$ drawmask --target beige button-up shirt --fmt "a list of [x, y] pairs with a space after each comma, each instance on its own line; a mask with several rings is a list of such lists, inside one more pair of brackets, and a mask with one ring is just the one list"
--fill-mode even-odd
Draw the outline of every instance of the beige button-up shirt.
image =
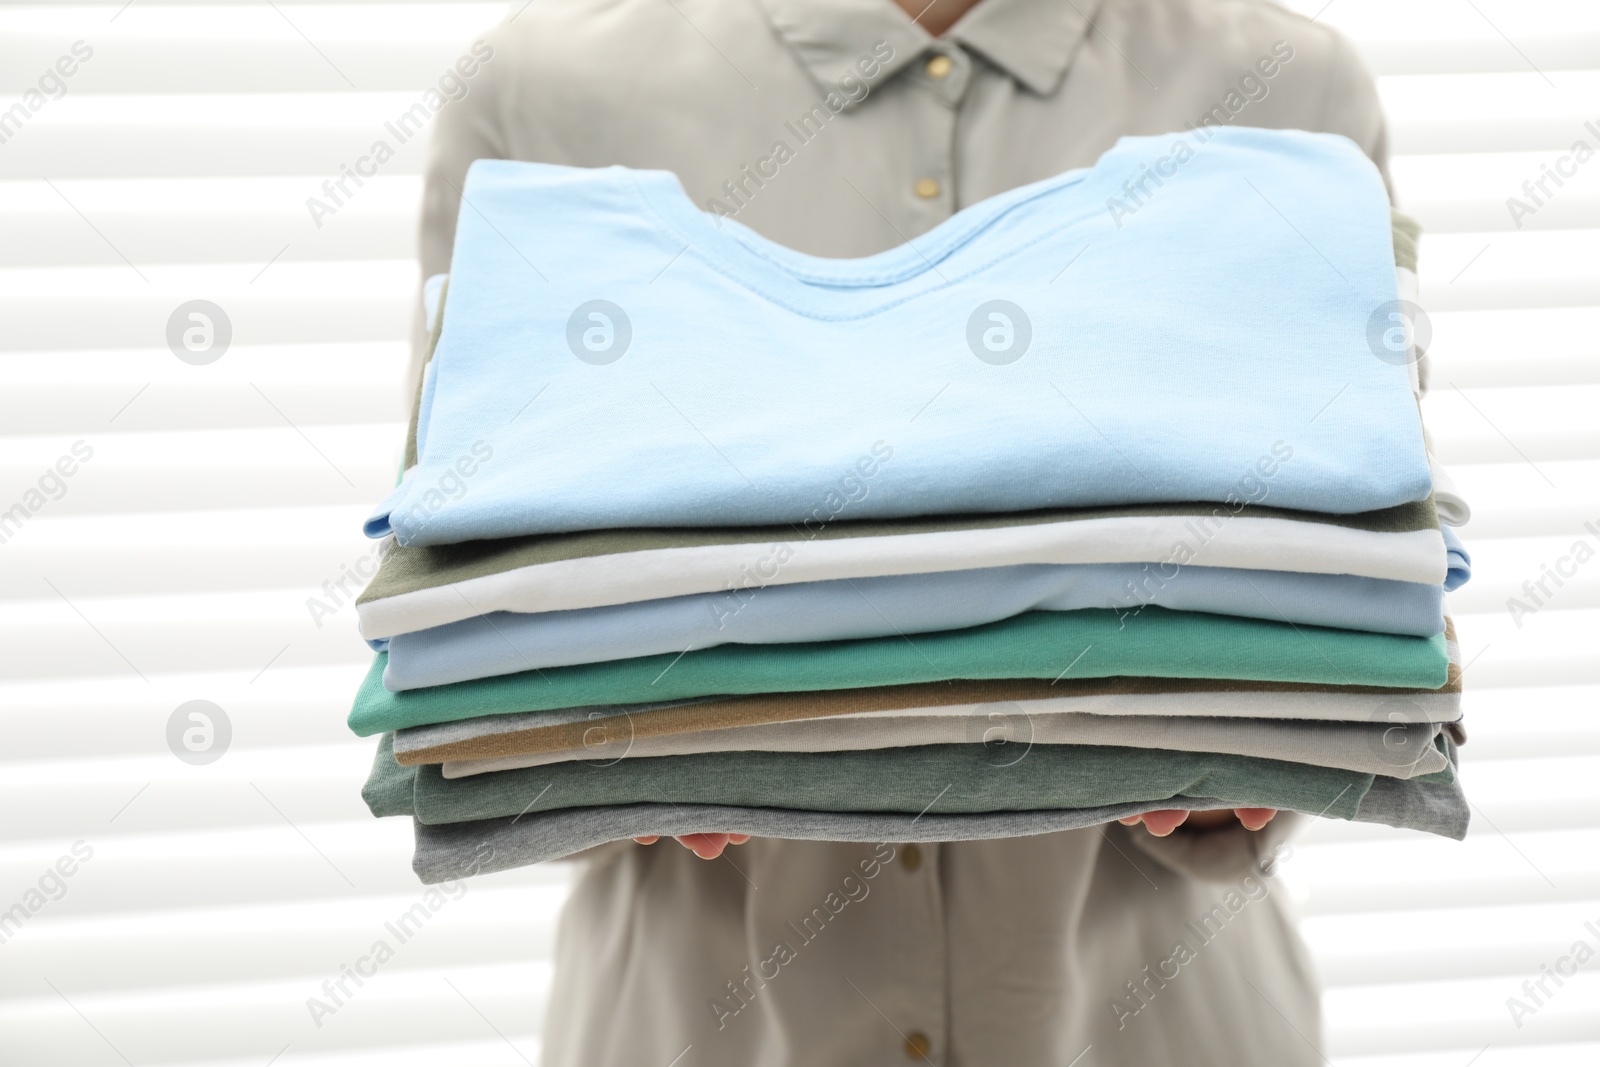
[[[1296, 820], [1283, 816], [1258, 836], [1235, 830], [1163, 839], [1113, 826], [1026, 839], [922, 846], [755, 841], [708, 863], [673, 844], [604, 846], [586, 860], [561, 924], [543, 1056], [551, 1067], [844, 1067], [922, 1062], [947, 1067], [1320, 1064], [1317, 987], [1276, 885], [1261, 874]], [[1331, 31], [1264, 0], [982, 0], [941, 39], [931, 38], [890, 0], [531, 0], [484, 40], [493, 52], [463, 80], [467, 94], [439, 112], [427, 175], [420, 257], [426, 275], [446, 271], [466, 166], [481, 157], [673, 170], [701, 206], [809, 254], [861, 257], [911, 240], [963, 207], [1021, 184], [1090, 164], [1119, 137], [1227, 123], [1343, 133], [1385, 165], [1384, 125], [1373, 84], [1348, 44]]]

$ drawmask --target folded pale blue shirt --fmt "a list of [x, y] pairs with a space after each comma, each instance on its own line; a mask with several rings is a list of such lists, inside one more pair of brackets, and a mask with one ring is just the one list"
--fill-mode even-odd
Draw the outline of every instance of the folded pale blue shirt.
[[[544, 668], [685, 651], [732, 643], [769, 644], [882, 637], [980, 626], [1032, 610], [1068, 611], [1096, 607], [1137, 613], [1144, 605], [1376, 632], [1429, 636], [1444, 632], [1443, 590], [1438, 586], [1346, 576], [1199, 567], [1175, 568], [1167, 575], [1160, 565], [1085, 564], [1018, 566], [931, 574], [817, 582], [660, 599], [598, 608], [526, 614], [501, 611], [387, 639], [388, 659], [383, 678], [386, 689], [400, 691]], [[1452, 575], [1465, 581], [1466, 555], [1452, 553]]]
[[976, 203], [909, 243], [870, 258], [839, 260], [805, 256], [695, 208], [671, 173], [480, 160], [469, 170], [441, 331], [422, 413], [426, 428], [418, 464], [368, 523], [368, 533], [418, 545], [605, 527], [738, 525], [1153, 502], [1258, 499], [1279, 507], [1340, 513], [1380, 509], [1426, 497], [1431, 483], [1407, 371], [1372, 354], [1368, 321], [1397, 295], [1388, 200], [1376, 170], [1353, 143], [1336, 135], [1226, 128], [1180, 164], [1131, 216], [1105, 207], [1173, 148], [1172, 137], [1124, 138], [1095, 164]]

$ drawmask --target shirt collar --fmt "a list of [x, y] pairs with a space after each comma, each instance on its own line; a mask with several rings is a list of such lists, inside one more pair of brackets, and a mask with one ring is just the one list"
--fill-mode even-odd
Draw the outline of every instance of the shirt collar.
[[[878, 62], [882, 70], [870, 81], [877, 83], [921, 56], [935, 40], [892, 0], [759, 0], [773, 26], [823, 89], [834, 88], [845, 75], [861, 76], [856, 63], [873, 55], [874, 46], [883, 41], [893, 49], [893, 59]], [[988, 61], [1036, 93], [1044, 95], [1054, 92], [1104, 0], [981, 0], [947, 32], [946, 37], [983, 55]]]
[[988, 61], [1039, 95], [1049, 95], [1057, 89], [1080, 44], [1093, 28], [1092, 22], [1105, 0], [981, 0], [947, 32], [946, 37], [982, 54]]

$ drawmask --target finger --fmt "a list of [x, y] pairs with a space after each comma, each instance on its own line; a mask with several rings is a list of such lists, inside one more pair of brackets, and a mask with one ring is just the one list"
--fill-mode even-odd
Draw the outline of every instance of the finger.
[[632, 838], [635, 842], [641, 845], [651, 845], [655, 843], [659, 840], [659, 835], [648, 835], [646, 836], [639, 836]]
[[745, 834], [729, 834], [728, 839], [729, 843], [735, 845], [742, 845], [746, 843], [751, 839], [751, 835]]
[[1145, 827], [1153, 835], [1157, 837], [1166, 837], [1186, 821], [1189, 815], [1189, 811], [1180, 809], [1169, 809], [1146, 813], [1143, 817]]
[[1241, 824], [1247, 829], [1253, 831], [1260, 830], [1270, 823], [1277, 813], [1277, 809], [1261, 808], [1239, 808], [1234, 811]]
[[1126, 826], [1131, 826], [1138, 825], [1143, 819], [1143, 815], [1136, 815], [1124, 818], [1118, 820], [1119, 824]]
[[677, 840], [701, 859], [714, 859], [721, 855], [726, 846], [728, 835], [724, 833], [703, 833], [677, 836]]

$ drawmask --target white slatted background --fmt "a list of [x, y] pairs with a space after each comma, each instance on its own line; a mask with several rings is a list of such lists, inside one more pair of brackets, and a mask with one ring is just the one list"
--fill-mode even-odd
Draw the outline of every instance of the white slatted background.
[[[342, 713], [366, 660], [347, 607], [315, 626], [305, 601], [367, 551], [357, 522], [390, 482], [400, 438], [420, 152], [416, 141], [319, 231], [302, 205], [506, 9], [501, 3], [117, 3], [0, 4], [0, 96], [8, 106], [79, 39], [95, 55], [0, 147], [0, 501], [7, 508], [80, 438], [95, 454], [0, 552], [0, 905], [9, 909], [79, 839], [94, 853], [0, 950], [0, 1063], [34, 1065], [156, 1064], [483, 1067], [536, 1060], [553, 921], [567, 878], [560, 867], [485, 877], [442, 913], [320, 1030], [304, 1003], [418, 897], [403, 821], [372, 822], [356, 794], [371, 748], [345, 734]], [[1519, 629], [1504, 609], [1510, 597], [1600, 521], [1600, 159], [1590, 163], [1518, 232], [1503, 203], [1600, 120], [1600, 4], [1579, 0], [1305, 0], [1300, 6], [1353, 35], [1382, 80], [1402, 198], [1428, 229], [1421, 274], [1436, 333], [1429, 424], [1474, 507], [1475, 580], [1453, 603], [1470, 666], [1468, 784], [1480, 814], [1464, 845], [1330, 823], [1314, 830], [1287, 868], [1327, 985], [1325, 1054], [1337, 1067], [1547, 1067], [1600, 1063], [1600, 960], [1515, 1026], [1505, 1002], [1580, 939], [1599, 945], [1600, 833], [1600, 561], [1591, 562]], [[198, 296], [220, 303], [234, 320], [236, 347], [211, 367], [180, 364], [161, 343], [171, 309]], [[198, 697], [221, 704], [232, 721], [233, 746], [218, 763], [191, 768], [166, 751], [164, 725], [176, 705]]]

